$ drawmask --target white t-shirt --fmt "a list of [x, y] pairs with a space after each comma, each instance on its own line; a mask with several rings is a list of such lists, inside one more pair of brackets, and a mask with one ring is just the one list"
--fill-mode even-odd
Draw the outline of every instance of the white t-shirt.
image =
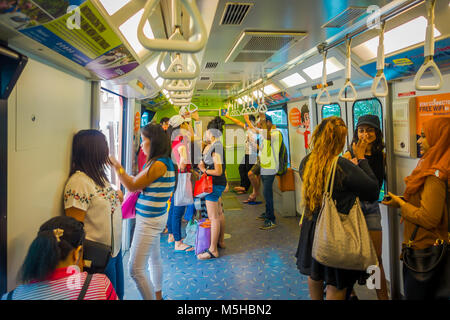
[[73, 207], [86, 211], [84, 223], [84, 227], [86, 234], [86, 239], [104, 244], [112, 247], [112, 257], [115, 257], [119, 252], [121, 247], [122, 229], [122, 219], [121, 204], [117, 193], [108, 182], [104, 189], [97, 185], [91, 178], [81, 171], [78, 171], [69, 178], [64, 191], [64, 210]]

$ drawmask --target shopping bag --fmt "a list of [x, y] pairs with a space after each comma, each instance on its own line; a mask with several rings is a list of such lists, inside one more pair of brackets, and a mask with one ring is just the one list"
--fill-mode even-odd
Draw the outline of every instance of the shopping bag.
[[211, 193], [212, 193], [213, 189], [212, 177], [207, 175], [208, 174], [202, 174], [202, 175], [199, 180], [195, 183], [194, 192], [194, 197], [197, 197], [202, 198]]
[[198, 224], [198, 228], [196, 237], [195, 250], [195, 254], [197, 255], [202, 253], [208, 249], [209, 249], [211, 241], [211, 227], [210, 220], [208, 219], [203, 219], [205, 220], [201, 220]]
[[198, 221], [194, 219], [193, 219], [188, 222], [188, 223], [185, 230], [186, 230], [186, 236], [182, 243], [184, 243], [190, 246], [195, 246], [196, 242], [196, 238], [198, 229]]
[[123, 219], [126, 219], [135, 218], [135, 211], [136, 203], [140, 194], [141, 191], [136, 191], [134, 192], [128, 192], [125, 197], [124, 201], [122, 204], [122, 215]]
[[172, 203], [176, 206], [187, 206], [191, 204], [193, 204], [193, 197], [191, 179], [191, 173], [180, 173], [178, 174], [178, 178], [177, 187], [174, 196], [174, 203]]

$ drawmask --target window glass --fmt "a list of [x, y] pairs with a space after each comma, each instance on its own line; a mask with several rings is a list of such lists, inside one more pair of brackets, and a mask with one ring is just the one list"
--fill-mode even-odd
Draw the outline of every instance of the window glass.
[[353, 107], [353, 120], [354, 126], [356, 129], [356, 125], [360, 116], [368, 114], [375, 115], [379, 116], [381, 127], [382, 132], [383, 130], [382, 111], [382, 107], [381, 103], [378, 99], [372, 98], [374, 99], [369, 99], [361, 100], [354, 102]]
[[[113, 155], [120, 163], [122, 156], [121, 152], [122, 140], [122, 120], [124, 101], [122, 97], [103, 90], [101, 90], [100, 115], [100, 129], [105, 136], [108, 143], [110, 154]], [[115, 185], [119, 190], [120, 183], [116, 178], [116, 174], [111, 174], [109, 166], [107, 174], [112, 185]]]
[[322, 119], [324, 119], [331, 116], [341, 117], [341, 109], [339, 104], [335, 103], [333, 104], [327, 105], [323, 105], [322, 108]]

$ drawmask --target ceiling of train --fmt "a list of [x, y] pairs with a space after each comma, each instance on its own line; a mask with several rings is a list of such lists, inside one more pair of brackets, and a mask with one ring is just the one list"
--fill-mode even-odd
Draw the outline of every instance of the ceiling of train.
[[[315, 47], [368, 15], [367, 10], [370, 6], [382, 7], [391, 2], [386, 0], [244, 0], [237, 1], [225, 0], [196, 0], [209, 34], [205, 49], [196, 54], [202, 72], [196, 81], [193, 101], [206, 106], [213, 105], [234, 95], [249, 83], [279, 68], [308, 50]], [[155, 97], [161, 99], [160, 89], [161, 81], [154, 73], [155, 63], [159, 54], [145, 49], [137, 42], [125, 36], [124, 26], [141, 12], [147, 0], [24, 0], [14, 1], [0, 0], [0, 39], [31, 56], [71, 71], [86, 78], [107, 80], [102, 85], [125, 96], [141, 99]], [[56, 19], [64, 15], [69, 4], [80, 5], [84, 17], [86, 13], [84, 7], [97, 14], [97, 22], [104, 23], [111, 33], [109, 40], [111, 46], [82, 62], [50, 45], [34, 31], [40, 27], [49, 25], [48, 30], [56, 30], [49, 17]], [[313, 94], [311, 86], [320, 83], [321, 79], [309, 77], [303, 70], [321, 61], [321, 56], [317, 55], [289, 71], [275, 76], [270, 81], [291, 97]], [[375, 28], [358, 36], [352, 41], [353, 53], [352, 82], [360, 86], [372, 79], [367, 73], [370, 68], [363, 69], [359, 68], [375, 61], [374, 57], [361, 58], [361, 54], [355, 54], [355, 47], [377, 35]], [[155, 38], [168, 38], [171, 33], [171, 0], [162, 0], [149, 20], [151, 31]], [[437, 0], [435, 26], [440, 33], [437, 39], [446, 39], [450, 33], [450, 8], [447, 0]], [[426, 17], [425, 6], [422, 4], [386, 22], [386, 31], [420, 16]], [[279, 81], [297, 71], [301, 77], [305, 79], [304, 83], [288, 88]], [[327, 56], [345, 64], [344, 45], [330, 50]], [[107, 69], [111, 52], [123, 58], [120, 67]], [[191, 32], [188, 13], [183, 8], [182, 25], [185, 36]], [[16, 14], [21, 10], [7, 8], [8, 3], [13, 3], [29, 16]], [[343, 70], [333, 73], [328, 79], [343, 78]], [[104, 69], [92, 68], [93, 61]], [[420, 47], [423, 43], [411, 47]]]

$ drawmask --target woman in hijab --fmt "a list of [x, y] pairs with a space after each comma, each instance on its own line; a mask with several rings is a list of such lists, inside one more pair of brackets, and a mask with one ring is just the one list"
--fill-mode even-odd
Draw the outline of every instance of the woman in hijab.
[[[448, 228], [448, 207], [447, 203], [450, 167], [450, 117], [437, 117], [424, 122], [421, 136], [418, 140], [421, 150], [422, 157], [417, 166], [409, 176], [405, 178], [406, 186], [403, 198], [388, 192], [392, 199], [382, 203], [401, 209], [402, 218], [405, 222], [404, 229], [404, 245], [416, 250], [428, 249], [436, 244], [449, 241]], [[403, 266], [404, 290], [407, 299], [427, 299], [435, 297], [436, 284], [430, 283], [426, 285], [418, 283], [407, 267]]]

